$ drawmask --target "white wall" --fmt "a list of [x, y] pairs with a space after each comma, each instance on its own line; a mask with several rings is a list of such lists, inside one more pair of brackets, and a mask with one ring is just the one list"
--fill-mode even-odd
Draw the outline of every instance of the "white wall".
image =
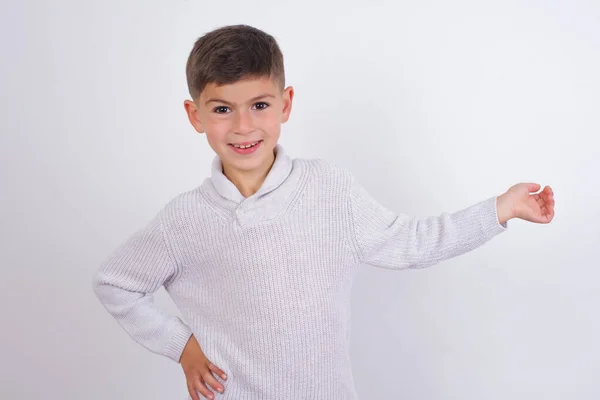
[[[399, 2], [331, 1], [293, 2], [107, 1], [97, 2], [28, 0], [1, 4], [1, 178], [0, 269], [1, 316], [0, 399], [174, 399], [186, 396], [185, 378], [179, 365], [141, 349], [111, 319], [91, 292], [91, 278], [101, 260], [175, 195], [199, 185], [208, 173], [212, 154], [203, 137], [194, 133], [184, 114], [186, 58], [196, 38], [217, 26], [236, 23], [252, 24], [276, 36], [285, 54], [288, 81], [297, 91], [291, 121], [283, 127], [283, 144], [294, 157], [327, 157], [349, 168], [383, 204], [400, 212], [423, 216], [459, 209], [525, 180], [553, 185], [557, 204], [555, 221], [549, 226], [510, 221], [510, 231], [475, 251], [422, 271], [398, 272], [365, 267], [358, 273], [353, 296], [352, 357], [358, 391], [362, 399], [599, 399], [600, 323], [598, 318], [600, 166], [597, 136], [600, 132], [600, 5], [597, 1]], [[157, 299], [168, 311], [177, 312], [163, 291]]]

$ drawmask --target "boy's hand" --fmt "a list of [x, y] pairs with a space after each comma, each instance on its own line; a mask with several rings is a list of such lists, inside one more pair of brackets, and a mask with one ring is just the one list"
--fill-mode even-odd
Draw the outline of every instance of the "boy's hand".
[[213, 399], [215, 395], [208, 389], [207, 384], [219, 392], [223, 393], [224, 389], [223, 385], [217, 381], [213, 374], [214, 372], [224, 380], [228, 379], [226, 374], [219, 368], [207, 359], [194, 335], [192, 335], [188, 341], [183, 351], [180, 361], [185, 374], [189, 393], [193, 400], [199, 400], [198, 391], [206, 398]]
[[536, 223], [547, 223], [551, 222], [554, 216], [554, 194], [550, 186], [546, 186], [541, 192], [530, 194], [533, 192], [537, 192], [541, 186], [535, 183], [519, 183], [509, 188], [507, 192], [498, 197], [497, 206], [499, 222], [503, 224], [507, 221], [513, 218], [517, 218]]

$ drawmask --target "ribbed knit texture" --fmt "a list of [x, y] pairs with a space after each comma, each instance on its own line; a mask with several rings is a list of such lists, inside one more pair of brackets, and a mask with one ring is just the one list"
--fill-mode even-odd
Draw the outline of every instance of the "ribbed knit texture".
[[[375, 201], [345, 170], [323, 160], [290, 159], [278, 145], [274, 164], [261, 189], [246, 199], [222, 173], [219, 158], [214, 158], [212, 176], [197, 188], [179, 195], [166, 205], [147, 226], [137, 232], [117, 249], [98, 270], [94, 280], [94, 291], [108, 311], [134, 340], [149, 350], [178, 361], [192, 331], [208, 358], [228, 374], [224, 394], [214, 391], [216, 399], [247, 400], [350, 400], [357, 399], [349, 356], [351, 287], [358, 267], [363, 264], [392, 269], [423, 268], [477, 248], [508, 228], [498, 222], [495, 196], [460, 211], [419, 219], [388, 210]], [[154, 305], [152, 294], [163, 285], [181, 312], [182, 319], [165, 314]]]

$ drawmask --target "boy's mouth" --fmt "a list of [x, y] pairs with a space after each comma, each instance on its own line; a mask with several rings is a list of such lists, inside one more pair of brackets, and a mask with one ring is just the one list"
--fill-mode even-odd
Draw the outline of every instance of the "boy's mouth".
[[239, 154], [249, 154], [254, 152], [259, 146], [263, 141], [264, 140], [258, 140], [258, 141], [238, 143], [229, 143], [228, 146], [234, 151]]
[[248, 148], [253, 147], [259, 144], [259, 143], [263, 141], [261, 140], [252, 142], [234, 143], [229, 143], [230, 146], [237, 148], [245, 149]]

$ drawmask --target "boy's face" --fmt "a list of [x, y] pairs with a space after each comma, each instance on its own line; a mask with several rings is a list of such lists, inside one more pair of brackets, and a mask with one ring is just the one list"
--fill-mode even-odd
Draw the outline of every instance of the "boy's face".
[[220, 158], [227, 172], [251, 172], [270, 167], [273, 160], [273, 150], [280, 136], [281, 124], [287, 121], [290, 114], [294, 92], [292, 87], [281, 90], [276, 82], [269, 78], [259, 78], [245, 79], [232, 84], [220, 86], [210, 83], [203, 91], [196, 101], [185, 100], [184, 105], [190, 121], [198, 133], [205, 133], [210, 146]]

